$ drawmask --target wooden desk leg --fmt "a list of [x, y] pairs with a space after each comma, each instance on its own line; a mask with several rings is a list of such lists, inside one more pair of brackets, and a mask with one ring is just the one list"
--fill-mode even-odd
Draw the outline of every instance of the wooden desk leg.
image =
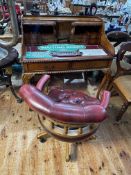
[[105, 89], [108, 89], [110, 85], [111, 81], [112, 83], [113, 77], [112, 78], [111, 74], [110, 70], [106, 72], [104, 77], [101, 83], [100, 84], [99, 89], [98, 87], [97, 98], [99, 98], [100, 94], [101, 91]]
[[22, 78], [24, 84], [28, 84], [33, 76], [35, 75], [33, 74], [24, 74], [23, 73]]

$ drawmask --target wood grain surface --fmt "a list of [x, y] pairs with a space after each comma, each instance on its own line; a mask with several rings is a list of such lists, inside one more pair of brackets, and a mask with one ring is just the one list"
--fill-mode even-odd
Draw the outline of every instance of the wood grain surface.
[[[75, 158], [70, 162], [65, 162], [66, 144], [56, 140], [50, 137], [45, 143], [41, 143], [37, 138], [37, 134], [41, 132], [41, 128], [37, 116], [38, 114], [34, 112], [29, 110], [28, 106], [23, 102], [22, 104], [18, 104], [8, 89], [5, 90], [0, 90], [0, 155], [0, 175], [127, 175], [131, 174], [131, 126], [130, 109], [126, 112], [122, 120], [119, 124], [115, 123], [115, 117], [121, 105], [120, 97], [112, 97], [108, 111], [109, 111], [110, 117], [105, 121], [102, 124], [95, 135], [95, 139], [85, 141], [78, 145], [77, 150], [77, 158]], [[94, 94], [93, 88], [96, 89], [97, 88], [89, 86], [85, 90], [82, 85], [82, 90], [90, 91], [90, 93]]]

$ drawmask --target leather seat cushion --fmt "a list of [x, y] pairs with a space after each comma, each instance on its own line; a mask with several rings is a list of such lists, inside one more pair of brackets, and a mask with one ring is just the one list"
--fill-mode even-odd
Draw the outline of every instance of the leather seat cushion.
[[91, 97], [84, 93], [79, 91], [66, 89], [62, 89], [58, 87], [53, 87], [50, 91], [48, 95], [49, 96], [56, 102], [61, 103], [68, 104], [72, 104], [76, 105], [74, 104], [78, 105], [78, 104], [82, 106], [92, 105], [96, 104], [100, 104], [100, 101], [98, 99]]

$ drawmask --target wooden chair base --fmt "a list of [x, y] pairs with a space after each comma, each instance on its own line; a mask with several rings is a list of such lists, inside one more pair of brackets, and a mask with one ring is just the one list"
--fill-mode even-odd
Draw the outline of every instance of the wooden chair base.
[[[66, 143], [66, 153], [65, 158], [66, 162], [73, 161], [71, 160], [76, 160], [77, 158], [77, 145], [82, 142], [77, 142], [79, 143], [75, 142], [77, 143], [73, 143], [69, 144], [71, 143]], [[41, 132], [41, 133], [37, 135], [37, 137], [40, 141], [41, 142], [43, 143], [46, 142], [49, 137], [52, 137], [46, 132], [45, 131]], [[94, 139], [94, 136], [92, 136], [88, 139]]]
[[[73, 154], [73, 157], [76, 157], [76, 153], [75, 155], [76, 151], [77, 143], [75, 143], [71, 145], [68, 143], [66, 143], [66, 157], [65, 155], [66, 162], [69, 162], [71, 159]], [[51, 136], [49, 134], [44, 131], [42, 132], [41, 133], [37, 135], [37, 139], [41, 140], [39, 141], [43, 143], [47, 141], [47, 139]]]
[[61, 141], [73, 143], [74, 142], [78, 142], [80, 141], [88, 138], [94, 134], [98, 128], [100, 124], [99, 123], [75, 124], [71, 124], [59, 122], [51, 120], [45, 117], [42, 117], [38, 116], [39, 121], [44, 130], [52, 136], [56, 138], [56, 139]]
[[[94, 139], [93, 135], [99, 126], [100, 125], [95, 123], [91, 124], [83, 124], [85, 125], [79, 124], [76, 125], [72, 124], [67, 124], [54, 121], [52, 121], [46, 118], [42, 117], [42, 119], [38, 116], [39, 121], [41, 125], [45, 131], [44, 131], [37, 135], [37, 137], [42, 143], [46, 142], [48, 138], [52, 136], [56, 138], [58, 140], [66, 142], [66, 157], [65, 155], [66, 162], [68, 162], [72, 160], [75, 160], [77, 156], [76, 151], [77, 153], [77, 146], [80, 141], [86, 139]], [[69, 142], [71, 143], [68, 143]]]

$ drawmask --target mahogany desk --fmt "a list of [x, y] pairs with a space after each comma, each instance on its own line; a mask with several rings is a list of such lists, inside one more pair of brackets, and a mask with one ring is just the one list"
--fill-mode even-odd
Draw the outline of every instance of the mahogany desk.
[[[22, 57], [21, 62], [23, 65], [23, 79], [24, 83], [28, 82], [33, 75], [37, 74], [50, 73], [56, 73], [77, 72], [81, 72], [91, 70], [105, 70], [103, 69], [109, 70], [111, 63], [115, 53], [114, 48], [109, 41], [106, 36], [104, 30], [104, 23], [102, 19], [98, 17], [94, 16], [79, 16], [81, 17], [73, 16], [44, 16], [34, 17], [24, 16], [22, 20], [22, 28], [23, 32], [22, 45]], [[36, 50], [37, 46], [48, 44], [49, 43], [73, 43], [84, 44], [90, 49], [95, 49], [99, 48], [103, 49], [106, 53], [106, 55], [102, 55], [96, 54], [94, 56], [90, 56], [64, 57], [58, 58], [54, 57], [51, 59], [39, 59], [41, 58], [33, 59], [26, 59], [25, 55], [27, 51], [32, 51], [32, 52]]]
[[[110, 67], [113, 57], [113, 56], [107, 53], [107, 55], [96, 55], [96, 53], [93, 55], [95, 56], [84, 56], [66, 57], [62, 57], [44, 58], [38, 58], [34, 59], [34, 58], [27, 59], [24, 55], [23, 58], [21, 61], [23, 64], [24, 68], [23, 81], [27, 83], [33, 75], [40, 74], [49, 73], [49, 74], [56, 73], [61, 73], [78, 72], [82, 72], [92, 70], [108, 70]], [[92, 53], [97, 51], [97, 49], [100, 49], [101, 47], [97, 45], [87, 45], [87, 48], [90, 49], [90, 52], [92, 49]], [[27, 51], [32, 51], [32, 53], [37, 50], [36, 47], [36, 46], [32, 47], [27, 47]]]

